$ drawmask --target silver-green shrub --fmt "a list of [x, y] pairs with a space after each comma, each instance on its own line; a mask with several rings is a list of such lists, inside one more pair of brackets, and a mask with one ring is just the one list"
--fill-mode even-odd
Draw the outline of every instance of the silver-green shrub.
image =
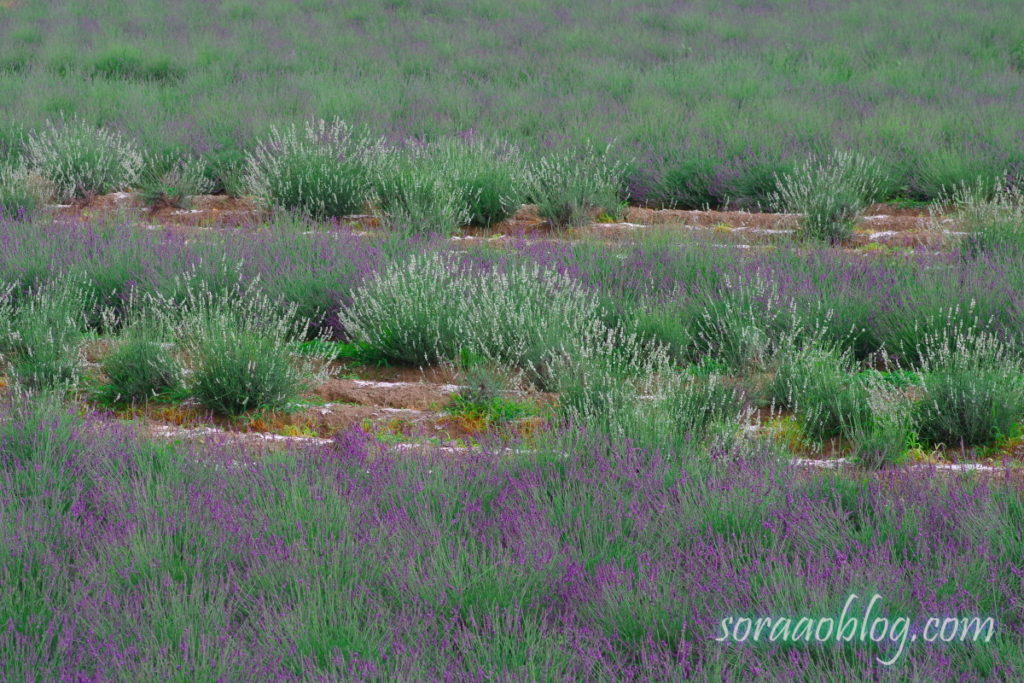
[[405, 234], [451, 234], [472, 219], [471, 205], [478, 192], [456, 182], [451, 168], [444, 165], [452, 160], [436, 159], [427, 152], [420, 151], [403, 154], [392, 152], [392, 163], [378, 164], [375, 182], [376, 202], [384, 225], [393, 232]]
[[46, 201], [52, 193], [52, 189], [44, 179], [23, 166], [19, 166], [8, 168], [0, 165], [0, 215], [7, 218], [29, 217], [35, 213]]
[[429, 153], [439, 171], [448, 176], [453, 186], [468, 200], [469, 224], [487, 227], [513, 216], [523, 202], [523, 177], [525, 170], [525, 163], [516, 147], [502, 141], [479, 139], [467, 141], [449, 138], [432, 145]]
[[778, 352], [774, 377], [769, 389], [770, 398], [778, 407], [791, 408], [796, 412], [807, 436], [818, 442], [843, 433], [845, 424], [865, 424], [869, 418], [868, 389], [857, 375], [857, 368], [850, 353], [837, 345], [819, 340], [795, 341]]
[[45, 179], [51, 186], [55, 200], [66, 202], [92, 195], [129, 189], [137, 182], [144, 163], [142, 154], [135, 143], [113, 130], [92, 126], [76, 117], [55, 122], [47, 122], [43, 129], [29, 134], [27, 142], [27, 162], [30, 169]]
[[776, 178], [777, 189], [768, 198], [774, 210], [801, 214], [801, 226], [805, 236], [833, 244], [841, 242], [851, 236], [857, 218], [868, 205], [879, 198], [885, 184], [885, 175], [877, 162], [855, 153], [839, 151], [822, 158], [811, 157], [791, 172]]
[[625, 165], [611, 158], [610, 146], [599, 152], [588, 144], [577, 150], [570, 150], [545, 156], [527, 168], [524, 181], [526, 199], [537, 205], [538, 213], [555, 227], [560, 228], [584, 225], [599, 211], [617, 215], [620, 211], [623, 177]]
[[309, 322], [298, 317], [295, 306], [272, 300], [258, 290], [258, 283], [254, 281], [246, 286], [237, 285], [225, 292], [214, 292], [201, 285], [184, 287], [175, 300], [156, 301], [163, 324], [175, 330], [179, 346], [193, 368], [185, 388], [204, 406], [218, 413], [233, 416], [254, 409], [284, 407], [313, 382], [328, 372], [325, 356], [314, 353], [295, 354], [296, 342], [306, 339]]
[[100, 393], [102, 399], [111, 404], [145, 402], [163, 394], [181, 388], [184, 379], [183, 368], [168, 342], [174, 335], [160, 320], [145, 316], [136, 316], [133, 320], [124, 327], [112, 350], [102, 359], [101, 368], [108, 381]]
[[1010, 435], [1017, 422], [1024, 416], [1024, 369], [1017, 353], [1006, 343], [991, 333], [960, 328], [955, 334], [927, 337], [921, 351], [921, 398], [915, 405], [914, 415], [919, 435], [925, 443], [954, 447], [990, 444], [1001, 437]]
[[1021, 252], [1024, 248], [1024, 189], [1009, 185], [1005, 178], [993, 183], [980, 177], [973, 183], [963, 183], [943, 193], [933, 213], [950, 214], [959, 225], [959, 229], [967, 233], [961, 248], [965, 254], [973, 256], [989, 253]]
[[86, 326], [86, 311], [90, 308], [91, 300], [86, 288], [73, 279], [65, 279], [44, 286], [15, 302], [10, 298], [10, 289], [0, 302], [0, 351], [10, 376], [20, 386], [34, 390], [56, 389], [68, 390], [77, 384], [82, 364], [81, 347]]
[[198, 157], [184, 157], [160, 156], [149, 160], [140, 180], [140, 192], [142, 200], [149, 206], [167, 205], [180, 208], [188, 206], [189, 198], [193, 196], [212, 193], [216, 183], [208, 176], [207, 163]]
[[869, 375], [860, 379], [867, 394], [867, 411], [856, 410], [843, 418], [842, 433], [850, 440], [853, 460], [864, 469], [875, 470], [898, 464], [903, 460], [914, 433], [914, 428], [910, 402], [900, 389], [886, 382], [879, 375]]
[[596, 297], [576, 280], [534, 264], [511, 263], [501, 268], [474, 269], [453, 253], [436, 253], [412, 258], [383, 270], [354, 293], [352, 306], [342, 315], [345, 327], [356, 340], [370, 345], [395, 361], [424, 365], [457, 360], [464, 351], [522, 370], [540, 385], [552, 384], [552, 367], [561, 357], [586, 344], [580, 340], [595, 338], [594, 323], [602, 318]]
[[244, 182], [247, 192], [275, 207], [299, 212], [320, 219], [361, 213], [371, 196], [374, 158], [381, 154], [382, 143], [355, 135], [351, 126], [336, 118], [330, 121], [320, 119], [307, 122], [302, 128], [293, 125], [281, 130], [272, 127], [266, 138], [259, 141], [253, 151], [247, 155]]

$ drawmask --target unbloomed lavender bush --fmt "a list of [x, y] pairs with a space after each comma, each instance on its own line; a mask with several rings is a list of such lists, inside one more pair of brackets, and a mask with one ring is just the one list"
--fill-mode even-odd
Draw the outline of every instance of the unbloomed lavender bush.
[[49, 186], [43, 178], [30, 172], [25, 166], [6, 167], [0, 164], [0, 216], [10, 219], [18, 219], [32, 216], [38, 209], [42, 207], [51, 194]]
[[618, 215], [620, 211], [624, 166], [612, 158], [610, 146], [599, 152], [588, 143], [577, 150], [570, 150], [546, 155], [526, 170], [525, 178], [526, 198], [537, 206], [539, 215], [547, 220], [556, 228], [572, 227], [581, 225], [596, 217], [598, 212], [604, 212], [610, 215]]
[[558, 273], [526, 264], [511, 263], [503, 268], [486, 266], [476, 271], [456, 254], [434, 253], [395, 263], [383, 269], [353, 294], [353, 304], [342, 314], [342, 322], [354, 339], [372, 346], [394, 360], [416, 364], [432, 364], [442, 361], [457, 361], [464, 349], [485, 358], [527, 371], [536, 381], [546, 382], [552, 360], [563, 348], [569, 351], [600, 318], [596, 299], [577, 283]]
[[847, 152], [835, 152], [822, 159], [810, 158], [791, 172], [777, 178], [777, 190], [768, 198], [776, 210], [801, 214], [801, 225], [805, 236], [833, 244], [841, 242], [850, 236], [856, 220], [865, 207], [880, 197], [884, 183], [883, 172], [877, 163], [863, 156]]
[[933, 336], [926, 339], [922, 351], [921, 398], [914, 408], [918, 433], [927, 444], [942, 444], [950, 448], [990, 444], [1002, 437], [1011, 436], [1015, 427], [1024, 416], [1024, 372], [1018, 352], [990, 332], [977, 332], [961, 328], [946, 336]]
[[124, 326], [113, 348], [104, 355], [100, 366], [108, 382], [99, 391], [100, 400], [110, 404], [142, 403], [182, 387], [184, 378], [183, 369], [170, 341], [174, 336], [167, 326], [153, 316], [142, 313], [134, 313], [129, 323]]
[[375, 165], [375, 198], [385, 226], [393, 232], [406, 235], [423, 234], [451, 234], [472, 219], [472, 207], [480, 191], [466, 183], [457, 182], [451, 158], [431, 156], [428, 150], [412, 150], [403, 153], [393, 152], [387, 154], [391, 161]]
[[248, 192], [273, 206], [294, 211], [321, 219], [360, 213], [371, 196], [374, 157], [382, 153], [379, 142], [373, 142], [359, 136], [342, 120], [336, 118], [329, 121], [319, 119], [308, 121], [301, 130], [294, 125], [283, 129], [272, 128], [267, 137], [259, 141], [256, 147], [246, 158], [245, 184]]
[[81, 283], [73, 278], [36, 287], [30, 294], [15, 301], [8, 289], [0, 303], [0, 354], [12, 379], [22, 387], [32, 390], [65, 390], [73, 387], [79, 379], [82, 363], [81, 348], [87, 321], [86, 313], [91, 305], [89, 293]]
[[30, 133], [27, 142], [27, 162], [31, 170], [46, 180], [52, 189], [55, 199], [66, 202], [92, 195], [128, 189], [137, 182], [144, 164], [143, 156], [135, 143], [119, 133], [110, 129], [92, 126], [77, 118], [71, 117], [56, 121], [48, 121], [43, 129]]
[[1024, 246], [1024, 189], [1009, 184], [1005, 177], [993, 183], [980, 178], [969, 184], [964, 182], [943, 193], [933, 213], [947, 213], [952, 215], [961, 229], [967, 233], [962, 246], [963, 252], [968, 255], [1020, 253]]
[[209, 178], [205, 161], [196, 157], [176, 157], [168, 155], [163, 155], [148, 159], [140, 180], [140, 196], [147, 205], [157, 207], [161, 205], [187, 209], [191, 196], [211, 193], [215, 187], [214, 181]]
[[182, 301], [162, 299], [150, 303], [159, 309], [162, 326], [175, 331], [176, 340], [195, 366], [187, 382], [188, 391], [204, 406], [220, 414], [236, 416], [250, 410], [283, 408], [316, 379], [326, 375], [325, 352], [315, 348], [300, 356], [294, 350], [293, 343], [306, 339], [310, 321], [298, 318], [295, 306], [272, 300], [258, 289], [258, 281], [237, 285], [222, 293], [205, 288], [203, 283], [185, 280], [182, 286]]
[[512, 216], [522, 203], [525, 166], [525, 162], [518, 148], [506, 142], [497, 140], [448, 138], [431, 146], [429, 156], [435, 160], [436, 172], [450, 175], [451, 182], [468, 201], [469, 222], [474, 225], [488, 227]]
[[869, 390], [857, 373], [857, 368], [849, 353], [825, 341], [812, 340], [788, 344], [778, 353], [773, 380], [769, 388], [770, 397], [776, 406], [791, 408], [799, 415], [805, 432], [812, 440], [819, 441], [843, 434], [845, 425], [864, 425], [870, 422]]

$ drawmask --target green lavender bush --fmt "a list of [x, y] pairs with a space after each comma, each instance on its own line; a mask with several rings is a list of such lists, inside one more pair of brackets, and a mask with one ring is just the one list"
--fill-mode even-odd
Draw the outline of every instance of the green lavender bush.
[[805, 236], [835, 245], [850, 237], [857, 218], [866, 206], [879, 198], [885, 185], [885, 179], [881, 168], [876, 162], [858, 154], [839, 151], [822, 158], [810, 158], [792, 171], [777, 178], [777, 190], [768, 197], [775, 210], [801, 214], [801, 226]]
[[315, 345], [301, 354], [296, 353], [297, 343], [306, 340], [309, 321], [298, 318], [295, 305], [272, 300], [259, 290], [257, 281], [244, 286], [237, 285], [224, 292], [217, 292], [200, 284], [185, 287], [179, 300], [164, 299], [153, 302], [160, 312], [160, 322], [176, 332], [176, 339], [192, 370], [185, 387], [202, 405], [217, 413], [234, 416], [256, 409], [285, 407], [318, 378], [327, 376], [326, 353]]
[[509, 143], [495, 140], [476, 139], [468, 141], [449, 138], [434, 145], [429, 154], [435, 161], [438, 172], [449, 175], [454, 186], [467, 201], [469, 214], [468, 222], [473, 225], [487, 227], [504, 220], [513, 215], [523, 202], [523, 175], [525, 171], [525, 163], [518, 149]]
[[140, 197], [146, 205], [154, 207], [163, 205], [178, 208], [187, 208], [190, 196], [212, 193], [215, 188], [215, 182], [209, 177], [207, 165], [200, 157], [175, 157], [168, 154], [149, 159], [141, 177], [139, 185]]
[[159, 320], [146, 317], [140, 317], [124, 327], [112, 350], [102, 358], [101, 368], [108, 381], [100, 390], [100, 399], [110, 404], [129, 403], [141, 403], [181, 388], [184, 380], [183, 368], [173, 352], [173, 334]]
[[612, 158], [610, 146], [598, 152], [588, 143], [578, 149], [546, 155], [528, 168], [525, 175], [525, 193], [527, 200], [537, 205], [539, 215], [550, 222], [553, 227], [560, 228], [584, 225], [601, 211], [613, 215], [619, 215], [622, 201], [622, 178], [625, 166]]
[[951, 215], [958, 225], [958, 229], [967, 233], [962, 242], [961, 249], [965, 256], [976, 257], [983, 255], [1004, 255], [1024, 252], [1024, 188], [1009, 185], [1005, 177], [994, 183], [978, 177], [973, 183], [961, 183], [942, 195], [933, 213]]
[[440, 163], [426, 151], [404, 153], [392, 152], [390, 163], [378, 164], [375, 185], [376, 202], [382, 215], [382, 223], [392, 232], [402, 234], [450, 234], [469, 222], [472, 216], [471, 205], [478, 192], [456, 182], [451, 168]]
[[799, 416], [805, 435], [818, 442], [842, 434], [847, 424], [865, 424], [870, 420], [869, 391], [857, 375], [857, 369], [849, 352], [825, 341], [810, 340], [791, 344], [777, 355], [774, 378], [769, 388], [769, 396], [776, 406], [793, 409]]
[[433, 364], [443, 361], [457, 361], [464, 348], [487, 359], [543, 375], [552, 350], [569, 345], [599, 317], [596, 299], [575, 282], [552, 271], [533, 266], [513, 263], [503, 270], [473, 272], [456, 254], [434, 254], [414, 256], [383, 269], [353, 294], [353, 305], [343, 313], [343, 323], [357, 341], [369, 344], [394, 361], [416, 364]]
[[11, 378], [19, 385], [30, 390], [69, 389], [78, 382], [83, 361], [80, 348], [85, 336], [86, 312], [91, 304], [87, 290], [78, 281], [67, 279], [39, 287], [15, 303], [8, 289], [0, 304], [0, 350]]
[[373, 178], [372, 164], [375, 156], [380, 153], [380, 143], [371, 141], [356, 134], [350, 125], [336, 118], [329, 121], [320, 119], [308, 121], [302, 129], [294, 125], [280, 129], [273, 127], [246, 158], [245, 186], [248, 192], [275, 207], [295, 211], [319, 219], [338, 217], [362, 212], [370, 198]]
[[65, 202], [93, 195], [129, 189], [137, 182], [144, 163], [142, 154], [134, 142], [117, 132], [107, 128], [95, 127], [75, 117], [47, 122], [42, 129], [30, 133], [27, 142], [27, 162], [31, 170], [46, 180], [51, 185], [55, 200]]
[[842, 418], [842, 434], [851, 441], [852, 458], [859, 466], [872, 471], [899, 464], [903, 461], [908, 447], [915, 435], [911, 403], [901, 388], [886, 380], [876, 372], [857, 377], [867, 392], [867, 410], [854, 410]]
[[24, 217], [28, 218], [34, 215], [38, 209], [42, 207], [51, 193], [50, 187], [43, 178], [33, 173], [23, 166], [7, 167], [0, 165], [0, 215], [8, 219]]
[[1024, 415], [1024, 376], [1018, 353], [992, 333], [961, 328], [953, 335], [944, 337], [932, 336], [925, 340], [921, 355], [920, 400], [915, 404], [914, 417], [919, 435], [925, 443], [950, 447], [986, 445], [1010, 434], [1017, 423]]

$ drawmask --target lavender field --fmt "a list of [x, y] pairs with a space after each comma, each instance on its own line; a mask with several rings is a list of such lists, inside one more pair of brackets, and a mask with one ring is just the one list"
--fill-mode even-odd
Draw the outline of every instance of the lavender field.
[[930, 199], [945, 185], [1010, 172], [1019, 175], [1024, 163], [1024, 38], [1014, 2], [983, 0], [966, 4], [949, 0], [824, 2], [773, 0], [741, 3], [601, 0], [589, 3], [407, 0], [380, 3], [321, 0], [246, 3], [226, 1], [34, 2], [15, 0], [0, 5], [0, 156], [21, 154], [25, 135], [48, 119], [75, 113], [91, 124], [115, 127], [152, 154], [198, 155], [210, 164], [210, 179], [230, 192], [241, 192], [243, 156], [268, 129], [315, 117], [361, 122], [394, 139], [424, 139], [469, 132], [504, 138], [532, 155], [589, 141], [602, 146], [614, 140], [634, 201], [686, 206], [765, 203], [774, 178], [810, 154], [841, 147], [881, 160], [889, 176], [888, 195]]
[[[11, 680], [1014, 680], [1022, 667], [1022, 491], [1019, 463], [1024, 397], [1020, 336], [1024, 294], [1020, 252], [876, 254], [803, 244], [749, 249], [698, 239], [677, 243], [656, 237], [619, 244], [525, 239], [497, 246], [284, 224], [185, 236], [123, 224], [39, 219], [0, 222], [5, 387], [0, 424], [2, 575], [0, 670]], [[411, 385], [362, 379], [417, 366], [447, 368], [456, 385], [441, 405], [333, 426], [296, 420], [296, 415], [362, 408], [323, 400], [310, 387]], [[459, 433], [394, 428], [395, 415], [415, 412], [464, 426]], [[852, 623], [845, 640], [797, 623]], [[747, 637], [756, 619], [790, 620], [762, 638]]]
[[0, 681], [1016, 681], [1024, 677], [1024, 34], [1014, 2], [879, 2], [499, 2], [487, 0], [63, 3], [0, 0]]
[[[145, 443], [117, 424], [38, 406], [9, 414], [0, 431], [3, 458], [3, 579], [10, 591], [0, 603], [7, 625], [0, 636], [4, 676], [12, 680], [777, 680], [1014, 680], [1021, 661], [1021, 496], [1012, 480], [975, 481], [930, 473], [894, 474], [877, 479], [831, 475], [804, 478], [764, 445], [659, 453], [579, 433], [562, 436], [557, 449], [512, 456], [487, 448], [458, 459], [438, 454], [414, 459], [372, 453], [363, 436], [344, 434], [330, 444], [249, 463], [224, 444], [176, 449]], [[880, 665], [902, 650], [899, 638], [874, 644], [724, 644], [714, 641], [722, 615], [837, 615], [848, 593], [884, 595], [880, 612], [891, 617], [994, 615], [1000, 624], [989, 643], [910, 643], [895, 665]]]

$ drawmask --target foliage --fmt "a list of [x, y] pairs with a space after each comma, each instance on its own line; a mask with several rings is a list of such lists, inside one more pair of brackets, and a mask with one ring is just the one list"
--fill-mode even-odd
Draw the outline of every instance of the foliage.
[[15, 219], [31, 217], [35, 212], [43, 206], [51, 193], [49, 186], [44, 179], [32, 173], [26, 167], [5, 167], [0, 164], [0, 216], [10, 219]]
[[926, 340], [922, 352], [921, 398], [915, 406], [915, 418], [921, 439], [931, 445], [942, 444], [950, 448], [990, 444], [1009, 434], [1014, 426], [1024, 415], [1024, 377], [1018, 353], [991, 333], [960, 329], [948, 337], [931, 337]]
[[84, 287], [73, 279], [40, 286], [18, 302], [13, 302], [9, 289], [0, 304], [0, 353], [6, 362], [10, 375], [19, 385], [32, 390], [60, 390], [72, 388], [78, 382], [82, 361], [80, 346], [83, 340], [86, 323], [85, 314], [90, 305], [90, 299]]
[[459, 360], [463, 348], [488, 360], [526, 371], [541, 385], [550, 380], [550, 365], [555, 355], [578, 344], [581, 336], [598, 318], [596, 300], [578, 284], [555, 272], [529, 265], [512, 263], [503, 268], [474, 270], [455, 255], [430, 254], [412, 257], [382, 270], [353, 294], [353, 304], [343, 315], [343, 323], [355, 340], [370, 345], [393, 360], [417, 365]]
[[845, 424], [859, 425], [870, 424], [871, 415], [866, 382], [856, 374], [854, 362], [848, 353], [824, 341], [810, 340], [792, 344], [778, 355], [774, 378], [769, 389], [771, 399], [777, 406], [791, 408], [799, 414], [804, 433], [817, 442], [843, 434]]
[[217, 293], [192, 280], [182, 282], [181, 300], [161, 299], [154, 303], [160, 308], [161, 323], [176, 332], [177, 342], [194, 367], [186, 386], [204, 407], [233, 417], [250, 410], [283, 408], [316, 378], [326, 373], [325, 356], [313, 346], [300, 356], [294, 353], [294, 343], [305, 338], [309, 323], [296, 317], [296, 305], [283, 305], [260, 293], [253, 282], [247, 286], [236, 285], [224, 293]]
[[905, 459], [907, 449], [916, 437], [910, 403], [902, 390], [894, 386], [889, 379], [878, 373], [860, 378], [868, 393], [868, 411], [854, 410], [848, 415], [843, 416], [842, 432], [852, 443], [852, 457], [860, 466], [870, 470], [875, 470], [899, 464]]
[[114, 130], [95, 127], [78, 118], [72, 117], [54, 121], [47, 121], [43, 129], [30, 132], [27, 143], [27, 162], [30, 168], [49, 183], [56, 199], [63, 202], [130, 188], [136, 183], [143, 167], [143, 157], [135, 143]]
[[184, 378], [181, 366], [166, 340], [173, 338], [173, 334], [153, 320], [142, 318], [135, 320], [124, 329], [114, 348], [103, 357], [101, 367], [109, 382], [100, 389], [100, 400], [112, 404], [141, 403], [182, 388]]
[[[202, 155], [226, 185], [234, 185], [232, 168], [273, 125], [281, 128], [308, 116], [360, 121], [393, 140], [434, 140], [456, 135], [499, 137], [521, 148], [528, 162], [552, 148], [614, 139], [623, 157], [636, 157], [627, 178], [634, 202], [683, 206], [764, 205], [775, 178], [816, 150], [842, 147], [883, 163], [893, 191], [918, 199], [935, 198], [942, 187], [1020, 167], [1021, 41], [1014, 3], [995, 2], [948, 5], [932, 0], [924, 7], [875, 0], [861, 0], [855, 12], [845, 3], [827, 3], [810, 13], [798, 3], [776, 2], [752, 13], [748, 4], [692, 0], [684, 13], [661, 3], [625, 8], [618, 1], [591, 5], [539, 2], [496, 8], [493, 0], [471, 0], [458, 7], [396, 0], [384, 11], [368, 0], [251, 4], [181, 0], [170, 23], [157, 0], [115, 6], [68, 0], [56, 14], [50, 4], [21, 2], [3, 11], [0, 69], [3, 81], [1, 141], [64, 110], [92, 122], [114, 122], [137, 138], [147, 153], [165, 149], [181, 156]], [[858, 39], [836, 45], [836, 30], [854, 32]]]
[[612, 159], [610, 146], [598, 152], [589, 143], [580, 148], [546, 156], [527, 169], [525, 177], [526, 198], [536, 205], [540, 216], [546, 219], [556, 228], [575, 227], [586, 223], [601, 211], [614, 215], [620, 212], [623, 166]]
[[524, 163], [520, 151], [509, 143], [475, 138], [468, 140], [448, 138], [434, 145], [429, 152], [435, 172], [449, 176], [452, 184], [467, 202], [469, 214], [468, 222], [473, 225], [487, 227], [511, 217], [522, 203]]
[[373, 156], [379, 153], [379, 145], [357, 136], [350, 125], [336, 118], [329, 121], [319, 119], [308, 121], [301, 130], [294, 125], [282, 129], [272, 128], [266, 138], [261, 139], [246, 159], [246, 187], [250, 193], [274, 206], [307, 214], [318, 219], [340, 217], [361, 212], [370, 196], [372, 176], [371, 165]]
[[208, 176], [206, 163], [200, 158], [177, 158], [167, 155], [149, 160], [140, 180], [140, 195], [145, 204], [152, 207], [167, 206], [178, 208], [187, 208], [191, 196], [211, 193], [215, 187], [213, 182]]
[[777, 178], [777, 191], [770, 196], [770, 202], [776, 210], [801, 214], [801, 225], [806, 236], [833, 244], [839, 243], [850, 237], [856, 220], [866, 206], [880, 197], [884, 181], [882, 170], [876, 162], [859, 155], [847, 152], [835, 152], [822, 159], [810, 158], [791, 172]]
[[971, 258], [986, 254], [1006, 254], [1010, 252], [1021, 253], [1024, 249], [1024, 188], [1008, 185], [1005, 178], [994, 183], [979, 178], [972, 184], [962, 183], [941, 197], [937, 211], [952, 214], [960, 229], [968, 233], [962, 244], [963, 253]]
[[449, 167], [435, 163], [435, 159], [424, 151], [407, 155], [392, 154], [392, 163], [378, 164], [378, 174], [375, 185], [377, 201], [382, 212], [383, 223], [393, 232], [409, 235], [420, 234], [450, 234], [471, 220], [471, 205], [476, 199], [477, 192], [466, 185], [457, 184]]

